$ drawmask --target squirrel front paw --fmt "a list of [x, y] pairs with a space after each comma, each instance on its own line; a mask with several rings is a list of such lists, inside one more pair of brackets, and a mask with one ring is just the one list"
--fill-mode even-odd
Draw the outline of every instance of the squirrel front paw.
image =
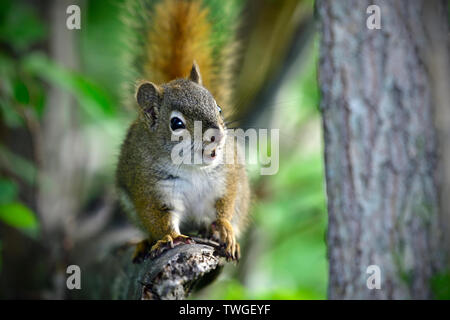
[[175, 233], [171, 234], [169, 234], [165, 236], [160, 240], [159, 240], [151, 247], [150, 252], [150, 258], [153, 259], [157, 257], [169, 249], [174, 248], [174, 246], [181, 244], [189, 244], [194, 243], [194, 242], [191, 237]]
[[190, 244], [195, 242], [188, 236], [173, 233], [165, 236], [161, 240], [157, 241], [152, 247], [149, 240], [145, 239], [140, 242], [136, 245], [135, 251], [133, 255], [132, 262], [135, 263], [140, 263], [149, 257], [153, 259], [157, 257], [165, 251], [172, 248], [177, 245], [184, 243], [185, 244]]
[[240, 247], [235, 237], [233, 228], [231, 224], [228, 220], [222, 218], [218, 218], [212, 225], [212, 237], [218, 241], [221, 245], [225, 247], [225, 255], [228, 260], [239, 260], [240, 256]]

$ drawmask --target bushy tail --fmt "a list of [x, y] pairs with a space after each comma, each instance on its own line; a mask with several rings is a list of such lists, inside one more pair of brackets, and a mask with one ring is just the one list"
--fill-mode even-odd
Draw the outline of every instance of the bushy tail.
[[240, 1], [230, 0], [139, 0], [130, 0], [125, 3], [124, 19], [127, 30], [124, 36], [127, 43], [127, 54], [124, 60], [127, 73], [127, 101], [133, 95], [134, 83], [139, 79], [145, 79], [159, 84], [183, 77], [187, 77], [192, 66], [194, 60], [199, 64], [204, 86], [210, 91], [221, 106], [227, 108], [231, 102], [233, 79], [231, 70], [236, 57], [236, 43], [234, 34], [236, 27]]

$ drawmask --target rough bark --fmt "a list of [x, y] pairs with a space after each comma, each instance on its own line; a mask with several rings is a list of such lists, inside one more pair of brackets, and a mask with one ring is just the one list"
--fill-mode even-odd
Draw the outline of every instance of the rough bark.
[[116, 250], [94, 265], [83, 267], [83, 281], [81, 290], [74, 292], [72, 298], [106, 299], [172, 300], [186, 299], [192, 291], [208, 284], [219, 274], [225, 261], [217, 244], [210, 241], [204, 242], [200, 241], [194, 244], [180, 245], [167, 251], [155, 259], [147, 259], [137, 264], [132, 264], [132, 257], [135, 247], [128, 245]]
[[[448, 50], [448, 21], [446, 2], [421, 0], [407, 1], [344, 1], [322, 0], [316, 3], [320, 20], [321, 42], [319, 71], [325, 147], [325, 159], [329, 220], [328, 232], [329, 282], [329, 297], [333, 299], [388, 299], [431, 298], [430, 278], [445, 266], [445, 245], [439, 211], [439, 190], [437, 162], [437, 143], [433, 117], [437, 102], [433, 94], [428, 56], [435, 47], [432, 42], [438, 39], [447, 43], [444, 47]], [[374, 4], [381, 8], [381, 29], [370, 30], [366, 27], [367, 7]], [[378, 265], [381, 270], [381, 289], [368, 289], [366, 282], [369, 276], [366, 272], [369, 265]], [[440, 28], [433, 28], [440, 35], [431, 37], [427, 27], [432, 20]], [[448, 60], [436, 69], [448, 68]], [[429, 11], [438, 13], [430, 16]]]

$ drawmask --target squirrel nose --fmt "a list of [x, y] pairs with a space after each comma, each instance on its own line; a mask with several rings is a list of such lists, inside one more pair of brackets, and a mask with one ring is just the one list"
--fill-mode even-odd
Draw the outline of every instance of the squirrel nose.
[[205, 141], [208, 141], [212, 143], [220, 143], [224, 136], [224, 134], [221, 130], [213, 128], [210, 128], [206, 133], [204, 139], [205, 137]]

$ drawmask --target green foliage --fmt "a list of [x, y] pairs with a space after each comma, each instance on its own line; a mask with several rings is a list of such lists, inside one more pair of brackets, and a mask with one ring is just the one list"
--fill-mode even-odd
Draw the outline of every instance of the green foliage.
[[233, 279], [217, 282], [215, 292], [221, 293], [217, 295], [214, 293], [207, 298], [212, 299], [239, 300], [245, 300], [249, 299], [254, 300], [310, 300], [321, 298], [315, 293], [307, 289], [298, 289], [278, 288], [270, 291], [252, 292], [242, 285], [239, 281]]
[[450, 300], [450, 270], [446, 271], [438, 274], [433, 277], [431, 281], [432, 290], [434, 295], [435, 299], [442, 300]]
[[[121, 33], [125, 31], [119, 17], [121, 12], [124, 0], [109, 1], [96, 0], [98, 1], [87, 1], [82, 9], [83, 13], [83, 21], [87, 27], [82, 29], [84, 31], [79, 33], [79, 37], [80, 58], [84, 76], [89, 78], [93, 82], [102, 86], [103, 90], [110, 96], [110, 107], [118, 112], [123, 111], [123, 106], [118, 103], [122, 97], [123, 84], [125, 71], [121, 66], [124, 66], [123, 57], [124, 50], [131, 51], [121, 40]], [[135, 80], [130, 79], [134, 85]]]
[[114, 111], [110, 97], [100, 86], [82, 74], [62, 67], [50, 60], [42, 54], [37, 53], [28, 56], [24, 61], [24, 66], [27, 71], [50, 83], [54, 86], [70, 92], [78, 100], [79, 104], [83, 111], [93, 119], [97, 119], [106, 116], [110, 116]]
[[4, 42], [9, 44], [13, 50], [17, 53], [23, 52], [36, 42], [43, 40], [46, 35], [46, 27], [41, 22], [32, 8], [24, 3], [19, 1], [5, 0], [0, 1], [0, 41]]
[[37, 173], [37, 170], [34, 164], [28, 160], [14, 153], [9, 150], [4, 146], [0, 144], [0, 167], [6, 168], [6, 169], [22, 179], [22, 181], [30, 185], [34, 184]]
[[18, 192], [17, 185], [13, 182], [9, 180], [4, 179], [0, 179], [0, 205], [3, 204], [11, 202], [15, 199], [16, 199], [17, 193]]
[[269, 198], [258, 203], [255, 209], [255, 221], [262, 229], [270, 250], [264, 253], [258, 266], [268, 266], [268, 271], [264, 272], [271, 280], [273, 289], [264, 295], [273, 298], [279, 296], [300, 299], [322, 299], [326, 298], [327, 272], [326, 245], [325, 240], [326, 220], [326, 207], [323, 169], [322, 146], [320, 136], [320, 119], [317, 108], [319, 99], [317, 84], [316, 65], [318, 50], [316, 45], [304, 64], [305, 68], [292, 80], [286, 84], [280, 95], [291, 103], [281, 104], [282, 108], [277, 109], [280, 114], [280, 158], [279, 173], [269, 178], [268, 183], [271, 194]]
[[11, 202], [13, 203], [0, 204], [0, 220], [14, 227], [25, 230], [36, 230], [38, 227], [38, 223], [36, 218], [33, 212], [29, 208], [22, 204], [18, 202]]
[[280, 172], [273, 180], [271, 188], [274, 194], [267, 200], [263, 200], [256, 205], [254, 214], [255, 222], [261, 229], [267, 243], [268, 251], [263, 253], [261, 260], [256, 267], [264, 266], [265, 270], [261, 270], [261, 274], [265, 274], [272, 284], [273, 292], [266, 292], [264, 295], [279, 294], [278, 290], [283, 289], [291, 294], [297, 293], [296, 298], [321, 299], [325, 298], [327, 273], [326, 248], [325, 244], [326, 212], [323, 184], [321, 157], [317, 154], [299, 160], [298, 157], [293, 157], [289, 160], [280, 162]]
[[17, 191], [18, 193], [17, 185], [9, 180], [4, 179], [0, 179], [0, 221], [1, 221], [11, 226], [19, 229], [31, 236], [36, 236], [37, 234], [39, 225], [35, 215], [27, 206], [17, 201]]
[[42, 112], [44, 103], [44, 90], [42, 84], [37, 81], [28, 73], [23, 70], [23, 67], [20, 59], [14, 59], [0, 52], [0, 116], [5, 120], [5, 124], [9, 127], [16, 128], [24, 125], [23, 115], [26, 110], [37, 119]]
[[4, 49], [0, 54], [0, 115], [9, 127], [18, 127], [24, 124], [23, 116], [25, 108], [33, 108], [31, 115], [37, 116], [42, 113], [44, 102], [44, 90], [42, 84], [23, 70], [22, 61], [22, 56], [26, 56], [31, 48], [44, 38], [46, 34], [46, 27], [39, 19], [35, 11], [28, 5], [22, 2], [14, 2], [10, 0], [1, 1], [0, 8], [0, 43], [2, 43]]
[[[34, 46], [46, 37], [46, 27], [29, 4], [20, 1], [2, 0], [0, 4], [0, 44], [2, 49], [0, 53], [0, 120], [8, 127], [12, 128], [23, 127], [27, 121], [38, 121], [43, 112], [45, 101], [45, 90], [40, 80], [25, 69], [23, 61], [30, 55]], [[24, 204], [20, 202], [18, 185], [14, 182], [5, 178], [0, 178], [0, 221], [20, 230], [29, 236], [36, 237], [39, 231], [39, 224], [33, 211]], [[14, 175], [24, 183], [33, 185], [36, 177], [36, 169], [33, 163], [12, 152], [6, 147], [0, 144], [0, 168]], [[1, 241], [0, 244], [0, 271], [2, 266], [1, 253]], [[25, 119], [25, 113], [29, 118]]]
[[44, 90], [42, 85], [22, 69], [22, 55], [26, 55], [26, 52], [45, 36], [45, 27], [31, 7], [21, 2], [14, 3], [9, 0], [4, 0], [0, 5], [0, 41], [5, 49], [0, 54], [0, 116], [8, 127], [16, 128], [24, 125], [25, 122], [23, 116], [26, 111], [31, 116], [37, 117], [42, 111], [44, 103]]
[[[45, 35], [46, 25], [41, 21], [31, 7], [21, 2], [14, 3], [10, 0], [2, 2], [0, 13], [3, 19], [0, 19], [0, 41], [5, 42], [17, 56], [8, 51], [0, 52], [0, 115], [9, 127], [18, 127], [24, 125], [23, 113], [25, 108], [32, 108], [31, 116], [38, 118], [42, 115], [45, 103], [45, 89], [43, 85], [43, 80], [53, 86], [69, 92], [76, 98], [87, 119], [100, 119], [113, 115], [116, 109], [112, 96], [88, 75], [65, 68], [50, 60], [45, 54], [31, 49], [38, 42], [42, 40]], [[106, 65], [99, 59], [97, 65]], [[101, 59], [105, 59], [105, 55], [98, 55]]]

